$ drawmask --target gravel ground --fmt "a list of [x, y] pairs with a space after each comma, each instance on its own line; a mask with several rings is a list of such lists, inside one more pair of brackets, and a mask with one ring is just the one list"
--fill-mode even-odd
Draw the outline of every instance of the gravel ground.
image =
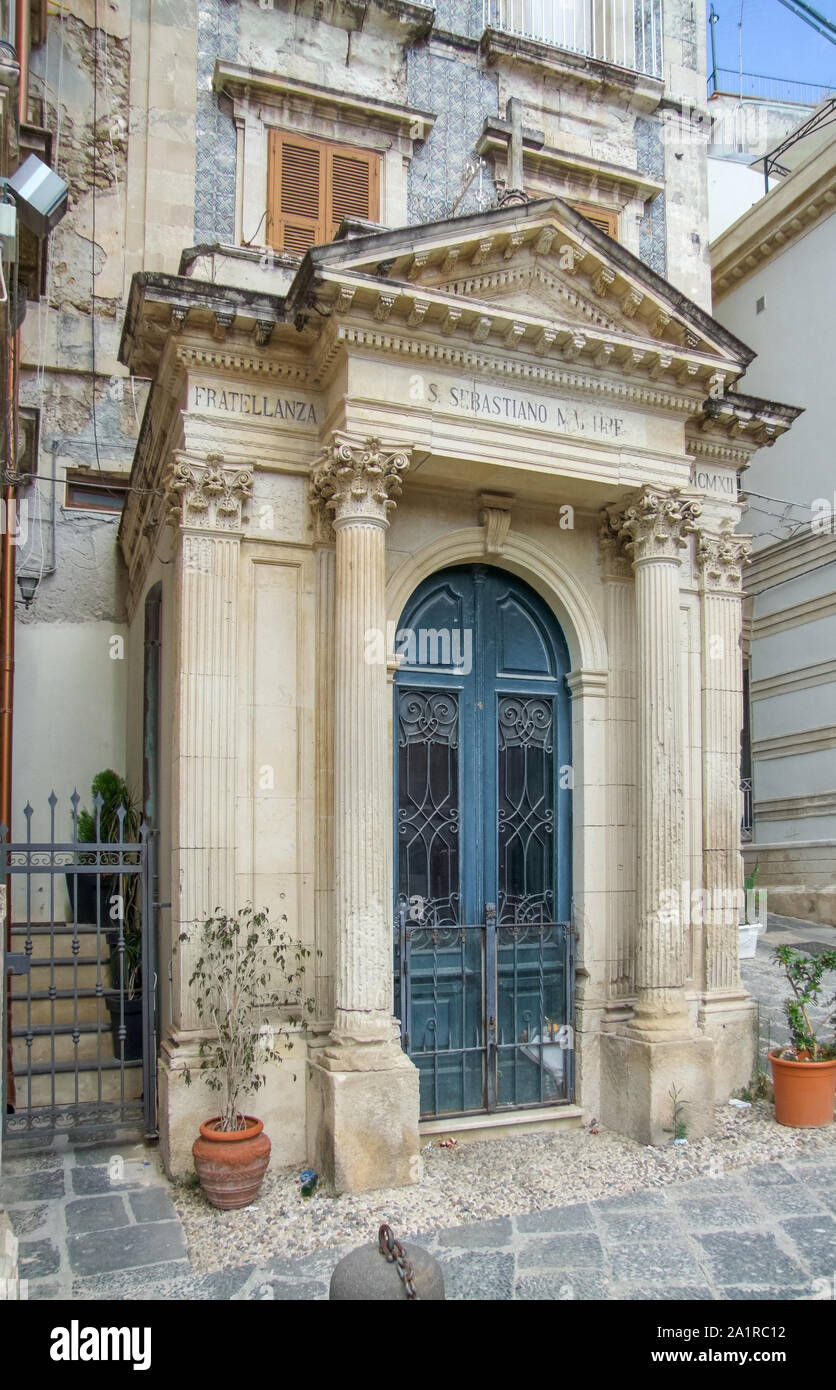
[[[252, 1262], [261, 1265], [273, 1258], [295, 1257], [323, 1249], [372, 1241], [382, 1220], [388, 1222], [398, 1236], [410, 1236], [499, 1216], [539, 1211], [705, 1176], [715, 1178], [730, 1170], [795, 1157], [836, 1157], [836, 1124], [825, 1130], [793, 1130], [775, 1124], [771, 1101], [759, 1100], [748, 1109], [718, 1107], [715, 1134], [684, 1147], [648, 1147], [591, 1124], [554, 1135], [534, 1134], [441, 1148], [437, 1137], [425, 1150], [423, 1181], [410, 1187], [331, 1197], [320, 1193], [304, 1200], [295, 1174], [269, 1174], [252, 1209], [222, 1213], [208, 1206], [198, 1187], [176, 1185], [171, 1191], [185, 1230], [193, 1268], [208, 1272]], [[744, 983], [760, 1004], [760, 1049], [765, 1061], [766, 1049], [788, 1039], [782, 1004], [786, 990], [771, 954], [777, 937], [761, 938], [756, 958], [741, 963]], [[812, 929], [804, 934], [831, 938], [828, 930]]]
[[424, 1178], [414, 1186], [331, 1198], [325, 1195], [301, 1196], [296, 1175], [269, 1174], [253, 1209], [221, 1213], [209, 1207], [198, 1190], [178, 1185], [172, 1193], [185, 1230], [193, 1268], [207, 1272], [251, 1262], [261, 1266], [274, 1257], [292, 1257], [327, 1248], [364, 1243], [375, 1238], [379, 1223], [386, 1220], [398, 1236], [406, 1237], [492, 1217], [543, 1210], [703, 1176], [718, 1177], [730, 1170], [792, 1157], [836, 1158], [836, 1129], [799, 1131], [776, 1125], [770, 1103], [760, 1101], [748, 1109], [718, 1108], [715, 1134], [684, 1147], [649, 1148], [602, 1129], [595, 1135], [585, 1128], [556, 1135], [532, 1135], [463, 1144], [452, 1150], [439, 1148], [437, 1139], [424, 1155]]

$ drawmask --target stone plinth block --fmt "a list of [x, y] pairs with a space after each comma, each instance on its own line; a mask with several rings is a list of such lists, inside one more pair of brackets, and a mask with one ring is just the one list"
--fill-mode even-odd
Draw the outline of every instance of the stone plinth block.
[[[408, 1296], [395, 1264], [388, 1261], [381, 1253], [377, 1245], [369, 1245], [350, 1252], [337, 1265], [331, 1277], [329, 1299], [337, 1301], [376, 1301], [407, 1300]], [[427, 1251], [410, 1243], [404, 1247], [405, 1258], [412, 1264], [414, 1286], [419, 1301], [436, 1301], [445, 1299], [442, 1267]]]
[[715, 1104], [724, 1104], [732, 1095], [751, 1084], [755, 1065], [757, 1038], [757, 1008], [754, 1000], [740, 996], [735, 999], [707, 999], [700, 1009], [699, 1024], [704, 1033], [714, 1041], [715, 1051], [714, 1072]]
[[683, 1108], [682, 1115], [689, 1139], [700, 1138], [713, 1130], [714, 1082], [714, 1044], [711, 1038], [700, 1036], [663, 1042], [652, 1042], [610, 1033], [601, 1038], [601, 1119], [607, 1126], [644, 1144], [670, 1144], [673, 1139], [673, 1106], [671, 1091], [675, 1087]]
[[421, 1168], [418, 1127], [419, 1105], [419, 1079], [417, 1069], [404, 1057], [406, 1064], [383, 1070], [343, 1071], [325, 1069], [315, 1062], [310, 1064], [309, 1100], [312, 1110], [314, 1157], [313, 1164], [325, 1184], [336, 1194], [405, 1185], [419, 1181]]

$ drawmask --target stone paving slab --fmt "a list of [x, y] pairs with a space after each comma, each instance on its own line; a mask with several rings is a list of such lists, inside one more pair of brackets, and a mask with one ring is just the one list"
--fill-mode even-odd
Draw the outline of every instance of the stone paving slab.
[[[420, 1244], [442, 1263], [448, 1300], [520, 1301], [625, 1300], [781, 1301], [813, 1298], [836, 1268], [836, 1162], [823, 1157], [759, 1164], [715, 1178], [711, 1176], [554, 1209], [466, 1224], [433, 1233], [403, 1233], [404, 1245]], [[21, 1272], [32, 1300], [207, 1300], [326, 1301], [331, 1273], [350, 1246], [319, 1250], [305, 1257], [273, 1257], [260, 1267], [248, 1263], [207, 1274], [191, 1269], [184, 1237], [156, 1152], [142, 1143], [123, 1143], [104, 1133], [94, 1142], [70, 1149], [63, 1141], [16, 1140], [5, 1152], [0, 1194], [20, 1243]], [[781, 1025], [776, 997], [765, 1005], [774, 1041]], [[762, 941], [755, 970], [767, 962]], [[780, 982], [774, 971], [769, 988]]]

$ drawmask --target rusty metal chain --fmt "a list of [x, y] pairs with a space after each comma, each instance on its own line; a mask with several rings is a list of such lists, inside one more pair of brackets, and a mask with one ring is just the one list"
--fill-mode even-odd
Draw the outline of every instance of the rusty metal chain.
[[420, 1300], [414, 1281], [414, 1270], [401, 1243], [395, 1238], [391, 1229], [387, 1224], [382, 1224], [379, 1229], [378, 1238], [380, 1252], [389, 1263], [395, 1263], [398, 1274], [403, 1284], [408, 1300]]

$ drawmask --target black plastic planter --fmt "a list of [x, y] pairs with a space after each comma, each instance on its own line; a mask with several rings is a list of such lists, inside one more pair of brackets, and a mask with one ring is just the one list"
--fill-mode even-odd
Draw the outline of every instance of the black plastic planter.
[[[131, 999], [124, 999], [124, 1019], [126, 1031], [124, 1046], [124, 1061], [133, 1061], [142, 1059], [143, 1043], [142, 1001], [141, 995]], [[113, 1042], [114, 1055], [117, 1060], [121, 1058], [119, 1037], [120, 1015], [120, 999], [117, 993], [104, 995], [105, 1001], [110, 1017], [110, 1023]]]
[[110, 927], [109, 901], [113, 891], [113, 875], [81, 871], [65, 874], [69, 905], [69, 921], [73, 922], [74, 916], [78, 924], [95, 925], [97, 921], [97, 893], [99, 905], [99, 921], [102, 928]]

